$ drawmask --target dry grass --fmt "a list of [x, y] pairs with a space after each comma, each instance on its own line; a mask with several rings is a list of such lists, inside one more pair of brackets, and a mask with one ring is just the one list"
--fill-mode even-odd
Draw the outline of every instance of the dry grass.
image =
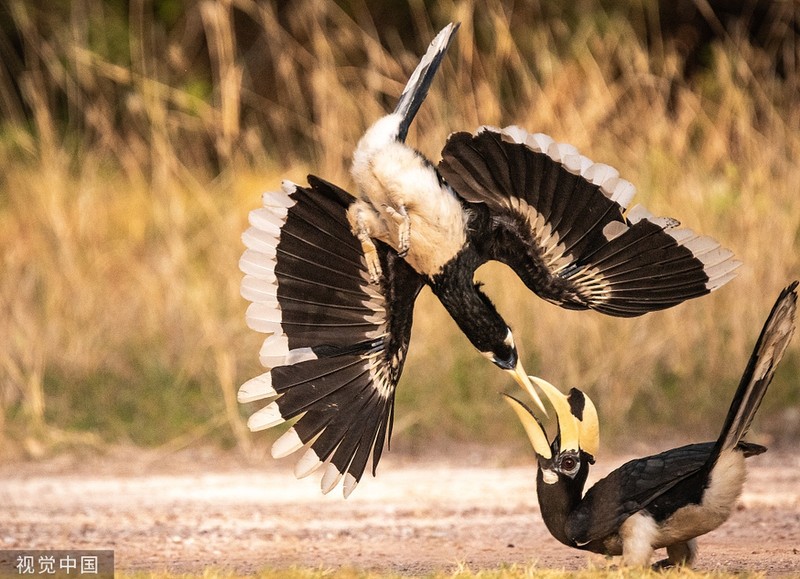
[[[250, 444], [234, 400], [237, 384], [256, 373], [260, 337], [245, 329], [237, 263], [248, 210], [259, 204], [259, 192], [312, 171], [348, 187], [349, 154], [364, 128], [391, 107], [417, 57], [441, 23], [459, 19], [463, 26], [408, 139], [435, 160], [449, 131], [488, 125], [518, 124], [576, 145], [586, 156], [615, 166], [639, 188], [638, 202], [715, 237], [746, 262], [737, 280], [711, 296], [636, 320], [618, 320], [591, 313], [566, 312], [537, 300], [506, 269], [492, 264], [478, 272], [514, 331], [529, 370], [564, 388], [577, 385], [588, 391], [600, 408], [607, 441], [617, 444], [652, 436], [655, 440], [714, 435], [759, 329], [778, 291], [798, 274], [800, 119], [795, 77], [778, 78], [765, 57], [738, 38], [713, 45], [713, 69], [686, 83], [668, 46], [650, 53], [636, 32], [637, 20], [608, 13], [589, 2], [585, 18], [540, 20], [536, 7], [509, 9], [502, 1], [441, 3], [432, 14], [412, 3], [412, 28], [400, 36], [356, 9], [354, 17], [332, 4], [305, 0], [281, 15], [267, 4], [236, 0], [236, 10], [248, 16], [259, 39], [245, 51], [237, 48], [231, 3], [199, 2], [171, 26], [153, 17], [142, 2], [131, 2], [127, 29], [117, 30], [119, 19], [99, 0], [84, 0], [65, 15], [69, 24], [44, 35], [40, 15], [18, 0], [7, 7], [27, 59], [15, 80], [0, 76], [5, 115], [0, 136], [0, 261], [0, 337], [0, 432], [37, 454], [89, 431], [102, 439], [177, 446], [208, 438], [247, 449]], [[492, 442], [519, 436], [497, 394], [509, 381], [475, 353], [431, 295], [424, 294], [418, 305], [410, 356], [398, 394], [396, 442], [400, 448], [418, 448], [439, 437]], [[762, 439], [800, 437], [797, 348], [792, 346], [767, 398], [755, 431]]]

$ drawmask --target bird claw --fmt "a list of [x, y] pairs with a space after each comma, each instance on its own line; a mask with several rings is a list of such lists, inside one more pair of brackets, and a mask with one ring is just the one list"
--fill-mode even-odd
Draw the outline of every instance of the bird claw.
[[372, 284], [378, 284], [382, 275], [382, 269], [373, 236], [372, 226], [374, 225], [377, 214], [372, 215], [363, 202], [357, 201], [348, 210], [348, 219], [351, 225], [352, 231], [360, 242], [363, 255], [365, 259], [369, 279]]
[[656, 562], [651, 565], [651, 569], [654, 571], [658, 571], [672, 568], [677, 565], [668, 558], [666, 558]]
[[362, 249], [365, 259], [370, 280], [371, 283], [378, 284], [382, 275], [382, 269], [375, 244], [369, 235], [364, 232], [360, 232], [357, 236], [361, 243]]
[[398, 210], [388, 205], [384, 208], [386, 212], [398, 226], [398, 245], [397, 249], [399, 257], [405, 257], [408, 253], [410, 246], [410, 220], [405, 205], [400, 205]]
[[667, 558], [655, 562], [652, 566], [652, 570], [662, 570], [685, 566], [690, 568], [696, 557], [697, 549], [696, 539], [691, 539], [685, 542], [676, 543], [667, 547]]

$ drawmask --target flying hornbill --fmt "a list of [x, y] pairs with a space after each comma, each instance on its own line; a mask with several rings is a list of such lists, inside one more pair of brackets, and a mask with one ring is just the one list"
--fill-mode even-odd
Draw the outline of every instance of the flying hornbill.
[[737, 389], [719, 437], [715, 442], [692, 444], [627, 462], [596, 483], [583, 495], [590, 464], [594, 464], [599, 442], [597, 415], [588, 396], [573, 388], [567, 397], [545, 381], [533, 378], [552, 402], [556, 411], [559, 431], [549, 443], [543, 426], [522, 402], [506, 395], [523, 424], [537, 456], [538, 466], [536, 485], [541, 514], [550, 533], [564, 545], [607, 555], [622, 555], [624, 565], [647, 566], [655, 549], [666, 547], [667, 558], [657, 563], [658, 567], [692, 564], [697, 554], [696, 537], [714, 530], [727, 520], [741, 492], [745, 478], [745, 458], [765, 452], [766, 447], [743, 440], [794, 331], [797, 294], [795, 281], [781, 293], [766, 322]]
[[251, 431], [266, 429], [303, 415], [271, 448], [275, 458], [306, 448], [294, 471], [301, 478], [327, 462], [322, 481], [323, 492], [331, 490], [343, 476], [345, 497], [354, 489], [371, 457], [373, 475], [392, 426], [394, 395], [408, 349], [414, 301], [422, 287], [429, 286], [474, 346], [497, 366], [509, 373], [541, 404], [520, 361], [511, 330], [472, 277], [477, 267], [491, 259], [510, 265], [529, 288], [544, 299], [570, 309], [592, 309], [616, 316], [636, 316], [709, 293], [729, 281], [739, 263], [714, 240], [680, 228], [674, 219], [654, 217], [641, 207], [627, 208], [635, 189], [609, 166], [590, 161], [570, 146], [516, 127], [480, 129], [477, 134], [455, 133], [448, 139], [438, 168], [405, 143], [408, 128], [459, 25], [451, 23], [436, 36], [402, 93], [395, 111], [378, 121], [363, 135], [353, 155], [352, 175], [358, 189], [357, 197], [318, 177], [309, 175], [307, 187], [284, 181], [281, 191], [263, 194], [263, 207], [250, 213], [250, 227], [242, 237], [247, 248], [240, 261], [243, 297], [252, 302], [245, 315], [250, 328], [268, 334], [259, 356], [267, 372], [241, 385], [239, 402], [272, 400], [248, 419]]

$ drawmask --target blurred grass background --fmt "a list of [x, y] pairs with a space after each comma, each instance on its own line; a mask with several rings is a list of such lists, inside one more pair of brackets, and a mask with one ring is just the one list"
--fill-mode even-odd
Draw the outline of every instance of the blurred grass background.
[[[0, 456], [42, 456], [67, 448], [128, 444], [169, 448], [208, 443], [249, 453], [274, 436], [248, 434], [235, 395], [239, 383], [260, 372], [256, 355], [263, 337], [245, 328], [237, 265], [248, 212], [285, 177], [301, 182], [310, 171], [349, 188], [349, 155], [362, 131], [390, 108], [431, 37], [448, 21], [459, 20], [462, 27], [408, 139], [435, 161], [450, 131], [517, 124], [576, 145], [587, 157], [613, 165], [639, 188], [637, 201], [716, 238], [745, 261], [737, 280], [710, 296], [632, 321], [558, 309], [537, 299], [503, 266], [487, 265], [478, 274], [512, 328], [528, 369], [565, 389], [574, 385], [587, 391], [599, 406], [606, 444], [618, 449], [715, 436], [760, 327], [780, 289], [800, 274], [800, 126], [798, 4], [793, 1], [697, 2], [590, 1], [579, 2], [302, 0], [284, 3], [249, 0], [52, 0], [48, 3], [8, 0], [0, 9]], [[518, 427], [498, 395], [510, 381], [474, 351], [430, 293], [418, 301], [410, 355], [398, 392], [393, 448], [411, 452], [454, 443], [524, 445]], [[768, 444], [800, 440], [800, 355], [793, 344], [765, 401], [753, 435]]]

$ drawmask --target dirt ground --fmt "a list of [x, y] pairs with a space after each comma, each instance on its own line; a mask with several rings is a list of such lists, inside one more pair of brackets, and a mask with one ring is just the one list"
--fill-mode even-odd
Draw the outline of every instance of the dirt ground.
[[[209, 566], [245, 574], [262, 569], [298, 565], [316, 568], [351, 567], [413, 575], [465, 565], [474, 571], [514, 563], [572, 570], [607, 564], [603, 558], [563, 547], [548, 535], [538, 513], [533, 482], [534, 466], [504, 466], [483, 454], [416, 459], [387, 455], [376, 478], [367, 475], [350, 498], [343, 500], [340, 487], [325, 497], [318, 491], [319, 475], [297, 481], [292, 474], [292, 461], [247, 463], [203, 450], [161, 457], [137, 452], [92, 459], [63, 457], [36, 463], [0, 464], [0, 549], [114, 548], [117, 569], [200, 573]], [[701, 538], [697, 570], [761, 571], [771, 576], [800, 575], [800, 455], [774, 451], [749, 460], [749, 478], [738, 509], [723, 527]], [[605, 456], [591, 478], [595, 479], [625, 460]]]

